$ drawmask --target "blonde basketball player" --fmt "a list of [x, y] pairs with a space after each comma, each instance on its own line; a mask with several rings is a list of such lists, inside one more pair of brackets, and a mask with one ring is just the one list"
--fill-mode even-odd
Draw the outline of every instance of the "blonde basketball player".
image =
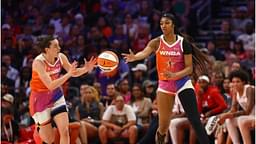
[[[91, 58], [89, 62], [85, 61], [84, 67], [77, 68], [77, 62], [70, 63], [67, 58], [63, 53], [60, 53], [60, 48], [58, 40], [52, 36], [44, 36], [39, 39], [38, 45], [41, 50], [41, 54], [36, 57], [33, 62], [32, 67], [32, 79], [30, 84], [31, 90], [29, 101], [30, 109], [30, 113], [34, 120], [37, 126], [37, 130], [39, 133], [40, 137], [44, 143], [52, 144], [54, 141], [54, 137], [55, 135], [51, 124], [52, 120], [56, 123], [60, 136], [60, 144], [68, 144], [70, 143], [68, 126], [69, 122], [68, 117], [65, 100], [61, 87], [61, 85], [65, 82], [71, 77], [77, 77], [86, 73], [92, 70], [95, 66], [96, 62], [96, 58]], [[61, 77], [60, 74], [62, 67], [68, 72]]]
[[209, 142], [207, 135], [202, 125], [200, 120], [199, 115], [197, 108], [196, 99], [193, 86], [189, 77], [192, 73], [196, 75], [195, 70], [193, 73], [193, 66], [199, 66], [196, 70], [206, 71], [206, 63], [209, 62], [208, 60], [196, 47], [176, 31], [175, 18], [172, 14], [164, 13], [161, 18], [160, 25], [163, 35], [151, 40], [143, 51], [139, 52], [135, 55], [131, 50], [129, 54], [123, 54], [123, 55], [127, 62], [131, 62], [143, 59], [149, 56], [153, 51], [156, 55], [156, 59], [159, 82], [158, 83], [157, 96], [157, 100], [159, 115], [159, 126], [156, 135], [156, 144], [163, 144], [167, 133], [170, 121], [171, 112], [176, 94], [178, 95], [187, 115], [187, 116], [196, 132], [198, 139], [201, 144], [208, 144]]

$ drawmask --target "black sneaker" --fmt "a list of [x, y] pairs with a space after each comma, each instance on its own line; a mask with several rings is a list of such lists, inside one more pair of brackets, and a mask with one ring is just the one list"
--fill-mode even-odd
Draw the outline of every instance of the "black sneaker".
[[162, 135], [157, 131], [155, 138], [155, 140], [156, 144], [165, 144], [165, 140], [166, 134]]

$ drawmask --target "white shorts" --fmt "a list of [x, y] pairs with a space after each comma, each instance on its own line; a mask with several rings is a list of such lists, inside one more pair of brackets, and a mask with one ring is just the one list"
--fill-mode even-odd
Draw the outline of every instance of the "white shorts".
[[40, 112], [36, 112], [32, 117], [34, 120], [36, 124], [41, 125], [47, 124], [50, 120], [51, 122], [51, 118], [56, 115], [62, 112], [67, 112], [67, 109], [65, 99], [63, 95], [62, 97], [57, 100], [54, 104], [53, 107], [45, 109], [44, 111]]

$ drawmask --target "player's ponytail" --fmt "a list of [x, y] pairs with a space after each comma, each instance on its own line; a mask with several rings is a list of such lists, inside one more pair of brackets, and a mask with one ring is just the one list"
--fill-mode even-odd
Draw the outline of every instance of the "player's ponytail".
[[212, 65], [212, 62], [208, 59], [207, 55], [206, 55], [200, 51], [200, 50], [196, 45], [193, 39], [189, 36], [185, 34], [181, 33], [176, 33], [180, 35], [191, 44], [192, 48], [192, 53], [193, 67], [193, 71], [192, 75], [195, 80], [199, 77], [198, 76], [202, 75], [203, 74], [208, 74], [209, 68], [206, 66], [211, 65]]

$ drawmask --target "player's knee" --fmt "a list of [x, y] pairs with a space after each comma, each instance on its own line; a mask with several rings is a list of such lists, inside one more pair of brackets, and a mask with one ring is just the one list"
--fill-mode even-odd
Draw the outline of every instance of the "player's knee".
[[59, 132], [60, 136], [68, 137], [69, 135], [69, 127], [67, 126], [65, 126], [61, 128], [60, 127]]
[[48, 135], [41, 140], [45, 143], [50, 144], [54, 143], [55, 137], [55, 135], [54, 134], [50, 134]]

